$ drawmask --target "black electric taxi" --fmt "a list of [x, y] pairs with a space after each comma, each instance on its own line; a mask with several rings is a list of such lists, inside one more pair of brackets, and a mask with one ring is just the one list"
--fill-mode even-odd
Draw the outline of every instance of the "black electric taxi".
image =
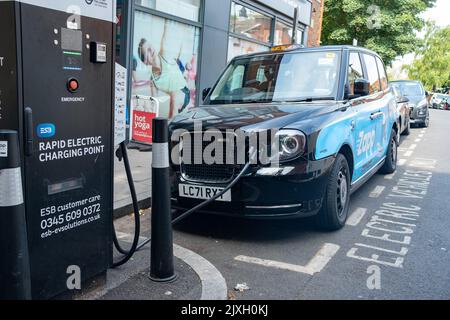
[[[388, 80], [383, 62], [376, 53], [363, 48], [348, 46], [325, 46], [314, 48], [292, 48], [276, 47], [273, 51], [236, 57], [229, 64], [214, 86], [204, 91], [204, 104], [177, 115], [169, 124], [171, 139], [171, 183], [172, 207], [181, 211], [190, 209], [224, 190], [228, 190], [201, 210], [206, 213], [255, 218], [279, 218], [315, 216], [320, 226], [328, 230], [337, 230], [345, 225], [349, 210], [350, 194], [377, 172], [392, 173], [396, 170], [399, 129], [396, 101]], [[254, 154], [267, 153], [269, 159], [276, 158], [275, 162], [253, 161], [247, 171], [242, 171]], [[212, 141], [227, 143], [225, 148], [211, 148]], [[265, 144], [253, 136], [268, 138], [270, 144]], [[215, 161], [207, 160], [204, 155], [214, 155]], [[234, 156], [244, 151], [244, 157]], [[266, 151], [268, 145], [272, 146], [271, 152]], [[245, 142], [236, 143], [238, 139]]]

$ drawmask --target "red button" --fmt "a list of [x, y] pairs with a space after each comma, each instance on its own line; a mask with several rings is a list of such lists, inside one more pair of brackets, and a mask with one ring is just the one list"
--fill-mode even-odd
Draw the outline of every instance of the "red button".
[[68, 87], [70, 91], [76, 91], [78, 89], [79, 85], [77, 80], [71, 79], [73, 80], [69, 80]]

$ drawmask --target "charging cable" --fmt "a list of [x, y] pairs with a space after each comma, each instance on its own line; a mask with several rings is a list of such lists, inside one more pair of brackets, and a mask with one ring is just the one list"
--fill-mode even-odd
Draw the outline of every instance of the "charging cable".
[[[134, 209], [135, 231], [133, 242], [129, 252], [121, 247], [116, 234], [114, 226], [113, 229], [113, 241], [116, 248], [120, 253], [126, 255], [119, 261], [113, 263], [113, 268], [120, 266], [128, 262], [135, 253], [141, 249], [151, 241], [151, 237], [139, 244], [140, 228], [140, 215], [137, 197], [130, 167], [126, 145], [123, 141], [120, 145], [120, 154], [118, 154], [119, 161], [123, 157], [126, 172]], [[240, 172], [229, 185], [213, 197], [203, 202], [183, 213], [176, 218], [172, 220], [172, 225], [174, 225], [186, 218], [195, 212], [203, 208], [224, 195], [228, 191], [245, 175], [254, 161], [257, 154], [257, 149], [252, 147], [249, 151], [249, 159]]]

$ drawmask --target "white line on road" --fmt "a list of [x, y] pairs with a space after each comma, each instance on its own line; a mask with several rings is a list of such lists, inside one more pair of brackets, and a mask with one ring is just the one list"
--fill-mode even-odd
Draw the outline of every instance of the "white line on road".
[[367, 209], [365, 208], [357, 208], [351, 215], [348, 219], [346, 223], [348, 225], [353, 226], [357, 226], [360, 222], [367, 212]]
[[421, 142], [421, 141], [420, 137], [419, 139], [416, 139], [415, 142]]
[[406, 164], [407, 160], [408, 159], [399, 159], [398, 162], [398, 166], [402, 166]]
[[387, 187], [383, 186], [378, 186], [373, 189], [373, 190], [369, 195], [370, 198], [378, 198], [385, 189]]
[[406, 157], [411, 157], [413, 153], [414, 152], [410, 150], [410, 151], [405, 152], [404, 155]]
[[337, 252], [341, 246], [329, 243], [325, 243], [315, 256], [310, 260], [306, 266], [296, 265], [282, 262], [251, 257], [241, 255], [234, 258], [235, 260], [247, 263], [260, 265], [266, 267], [268, 267], [285, 270], [311, 275], [311, 276], [323, 270], [328, 263]]
[[412, 144], [409, 148], [409, 150], [413, 150], [416, 149], [417, 145], [418, 144]]
[[423, 138], [424, 134], [419, 134], [418, 136], [419, 138]]
[[[173, 244], [174, 255], [192, 268], [200, 279], [202, 286], [202, 291], [200, 300], [226, 300], [228, 291], [226, 282], [224, 278], [217, 268], [204, 258], [191, 250], [184, 248], [176, 244]], [[133, 235], [117, 231], [116, 234], [119, 240], [131, 243], [133, 239]], [[146, 239], [143, 237], [139, 237], [141, 242]]]
[[394, 174], [388, 174], [384, 176], [384, 179], [388, 180], [392, 180], [395, 176], [396, 172], [392, 173]]

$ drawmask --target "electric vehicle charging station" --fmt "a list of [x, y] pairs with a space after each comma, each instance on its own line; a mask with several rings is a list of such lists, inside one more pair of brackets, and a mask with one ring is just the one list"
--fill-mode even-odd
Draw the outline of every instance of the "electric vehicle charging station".
[[53, 297], [68, 290], [67, 282], [71, 271], [79, 269], [82, 282], [104, 273], [112, 264], [113, 161], [113, 111], [114, 63], [113, 54], [115, 10], [115, 1], [111, 0], [0, 0], [0, 129], [17, 131], [19, 135], [21, 166], [31, 278], [31, 298], [36, 299], [45, 299]]

